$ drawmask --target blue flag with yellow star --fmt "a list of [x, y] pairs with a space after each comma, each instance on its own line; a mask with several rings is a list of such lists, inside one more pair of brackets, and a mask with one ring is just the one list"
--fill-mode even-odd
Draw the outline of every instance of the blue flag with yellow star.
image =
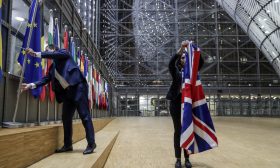
[[88, 59], [85, 55], [84, 58], [85, 56], [84, 61], [84, 75], [87, 79], [88, 69]]
[[[40, 7], [39, 0], [33, 0], [29, 12], [29, 17], [25, 34], [23, 42], [22, 49], [18, 58], [18, 62], [22, 65], [23, 65], [25, 55], [27, 58], [24, 75], [24, 83], [32, 83], [41, 79], [42, 77], [42, 73], [41, 58], [31, 56], [26, 54], [24, 49], [27, 47], [27, 44], [29, 33], [33, 33], [32, 34], [29, 47], [30, 48], [31, 48], [36, 52], [41, 52], [41, 34], [40, 25], [41, 27], [40, 20]], [[41, 88], [37, 88], [31, 90], [32, 95], [37, 98], [40, 94], [41, 92]], [[34, 15], [36, 3], [38, 3], [37, 8], [36, 14]], [[30, 23], [32, 22], [32, 17], [35, 16], [34, 24]], [[33, 28], [31, 32], [30, 30], [31, 26]]]

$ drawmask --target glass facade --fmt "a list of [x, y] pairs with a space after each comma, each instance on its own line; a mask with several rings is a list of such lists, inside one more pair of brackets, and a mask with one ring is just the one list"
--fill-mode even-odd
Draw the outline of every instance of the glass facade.
[[216, 99], [216, 103], [215, 103], [217, 107], [216, 110], [216, 114], [222, 116], [271, 116], [269, 117], [279, 116], [279, 109], [280, 95], [278, 94], [265, 94], [259, 95], [255, 94], [241, 95], [232, 94], [228, 95], [220, 95], [220, 97]]
[[138, 94], [134, 95], [130, 94], [121, 94], [119, 98], [118, 99], [118, 111], [116, 115], [119, 116], [140, 116], [144, 117], [161, 116], [169, 116], [169, 102], [165, 99], [165, 95], [157, 94], [152, 95], [148, 94]]
[[279, 7], [280, 3], [278, 0], [261, 0], [259, 1], [255, 0], [249, 1], [227, 0], [217, 0], [218, 2], [225, 10], [238, 24], [243, 30], [245, 32], [249, 35], [250, 38], [261, 51], [263, 52], [267, 59], [273, 66], [280, 76], [280, 47], [279, 43], [280, 37], [280, 32], [279, 28], [280, 26], [280, 22], [278, 18], [280, 11]]

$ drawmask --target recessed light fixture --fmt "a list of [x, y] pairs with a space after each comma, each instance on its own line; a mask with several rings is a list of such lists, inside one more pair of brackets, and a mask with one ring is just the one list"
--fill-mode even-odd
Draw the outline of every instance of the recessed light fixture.
[[21, 17], [15, 17], [16, 20], [21, 22], [25, 21], [25, 19]]

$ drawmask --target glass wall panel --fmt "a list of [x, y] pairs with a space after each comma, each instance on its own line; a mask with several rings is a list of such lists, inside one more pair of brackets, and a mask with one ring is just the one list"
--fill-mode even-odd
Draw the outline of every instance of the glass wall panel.
[[24, 34], [25, 34], [25, 30], [27, 25], [28, 17], [29, 6], [26, 4], [24, 0], [15, 0], [17, 1], [12, 1], [12, 14], [11, 23], [12, 27], [16, 29], [19, 33]]
[[146, 116], [148, 113], [149, 112], [148, 107], [148, 102], [149, 104], [148, 99], [148, 95], [140, 95], [139, 98], [139, 109], [141, 113], [142, 116]]
[[17, 61], [18, 56], [22, 46], [24, 34], [25, 34], [25, 30], [27, 26], [28, 16], [29, 6], [22, 0], [18, 0], [20, 1], [12, 1], [12, 6], [11, 21], [11, 25], [13, 29], [11, 39], [11, 43], [9, 61], [9, 68], [8, 72], [11, 74], [19, 76], [21, 71], [21, 67], [19, 63]]
[[138, 96], [136, 95], [127, 95], [127, 115], [125, 116], [137, 116], [141, 113], [139, 113], [138, 104], [139, 103]]

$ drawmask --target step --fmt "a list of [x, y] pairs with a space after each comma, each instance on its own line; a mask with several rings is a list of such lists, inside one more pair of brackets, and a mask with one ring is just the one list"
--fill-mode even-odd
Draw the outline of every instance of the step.
[[73, 151], [64, 153], [56, 153], [30, 166], [29, 168], [58, 168], [56, 167], [63, 168], [90, 168], [92, 167], [97, 168], [101, 168], [105, 165], [106, 161], [115, 142], [117, 138], [119, 132], [118, 131], [106, 130], [100, 130], [96, 135], [96, 141], [97, 147], [94, 152], [93, 154], [85, 155], [81, 154], [87, 145], [87, 141], [85, 139], [74, 144], [73, 147]]
[[[33, 127], [9, 129], [5, 128], [0, 129], [0, 167], [4, 167], [11, 168], [9, 167], [18, 168], [22, 168], [33, 164], [53, 154], [55, 150], [63, 145], [63, 128], [62, 124], [58, 124], [54, 125], [38, 126]], [[85, 132], [81, 122], [79, 121], [77, 122], [73, 122], [73, 143], [77, 142], [85, 138]], [[102, 118], [100, 119], [94, 119], [93, 122], [96, 133], [103, 128], [115, 118]]]

